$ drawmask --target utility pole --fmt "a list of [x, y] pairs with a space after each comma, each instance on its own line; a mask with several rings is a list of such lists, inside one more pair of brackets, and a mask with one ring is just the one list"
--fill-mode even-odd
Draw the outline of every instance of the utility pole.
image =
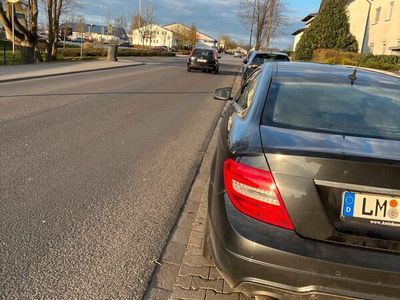
[[13, 55], [15, 59], [15, 4], [19, 2], [21, 0], [7, 0], [8, 2], [12, 4], [12, 33]]
[[251, 23], [250, 39], [249, 44], [249, 51], [251, 50], [252, 46], [252, 41], [254, 25], [254, 21], [256, 8], [256, 1], [258, 0], [252, 0], [254, 1], [253, 8], [253, 13]]
[[140, 29], [141, 25], [141, 0], [139, 0], [138, 5], [138, 26]]

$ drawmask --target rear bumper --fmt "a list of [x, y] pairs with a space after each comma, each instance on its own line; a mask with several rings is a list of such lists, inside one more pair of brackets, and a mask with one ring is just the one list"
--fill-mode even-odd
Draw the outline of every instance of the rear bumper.
[[[318, 296], [318, 299], [367, 299], [386, 300], [400, 299], [400, 268], [397, 268], [398, 272], [388, 271], [384, 269], [386, 263], [396, 258], [399, 263], [400, 257], [393, 254], [381, 253], [304, 239], [292, 231], [278, 228], [252, 219], [237, 211], [225, 194], [218, 198], [220, 205], [213, 205], [213, 209], [209, 210], [211, 249], [216, 266], [231, 286], [240, 290], [249, 296], [264, 295], [272, 296], [278, 299], [310, 299], [311, 295]], [[378, 269], [367, 267], [375, 265], [378, 261], [382, 261], [382, 268]], [[353, 259], [357, 265], [352, 264]]]
[[199, 70], [214, 70], [218, 69], [218, 65], [217, 63], [213, 64], [198, 64], [190, 62], [186, 65], [192, 69]]

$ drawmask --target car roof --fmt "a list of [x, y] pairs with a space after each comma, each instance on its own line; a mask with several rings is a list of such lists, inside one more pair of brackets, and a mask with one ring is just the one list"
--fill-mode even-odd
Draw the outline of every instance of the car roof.
[[[400, 87], [400, 78], [394, 74], [393, 75], [372, 70], [361, 68], [354, 66], [333, 65], [313, 63], [295, 62], [287, 63], [289, 62], [274, 62], [275, 70], [273, 76], [276, 78], [291, 78], [307, 82], [332, 82], [343, 83], [347, 81], [350, 82], [350, 77], [356, 69], [356, 83], [364, 85], [373, 86], [394, 85]], [[264, 68], [265, 72], [269, 68]]]

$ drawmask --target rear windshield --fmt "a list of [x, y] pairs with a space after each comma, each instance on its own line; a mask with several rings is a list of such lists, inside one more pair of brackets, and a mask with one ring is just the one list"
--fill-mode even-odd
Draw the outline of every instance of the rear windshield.
[[262, 121], [263, 125], [269, 125], [309, 131], [325, 132], [337, 134], [400, 140], [400, 85], [368, 86], [360, 86], [347, 84], [327, 83], [317, 83], [275, 80], [272, 84]]
[[257, 54], [254, 58], [252, 64], [255, 64], [260, 66], [265, 63], [267, 62], [278, 61], [289, 61], [288, 57], [284, 55], [268, 54]]
[[197, 58], [209, 59], [212, 58], [212, 51], [210, 50], [199, 49], [195, 49], [192, 55], [193, 56]]

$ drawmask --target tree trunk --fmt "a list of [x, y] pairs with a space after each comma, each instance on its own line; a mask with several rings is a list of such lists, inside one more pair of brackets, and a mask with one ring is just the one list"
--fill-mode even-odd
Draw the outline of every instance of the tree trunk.
[[29, 46], [31, 47], [21, 47], [22, 61], [23, 64], [30, 64], [35, 63], [35, 47], [33, 46]]

